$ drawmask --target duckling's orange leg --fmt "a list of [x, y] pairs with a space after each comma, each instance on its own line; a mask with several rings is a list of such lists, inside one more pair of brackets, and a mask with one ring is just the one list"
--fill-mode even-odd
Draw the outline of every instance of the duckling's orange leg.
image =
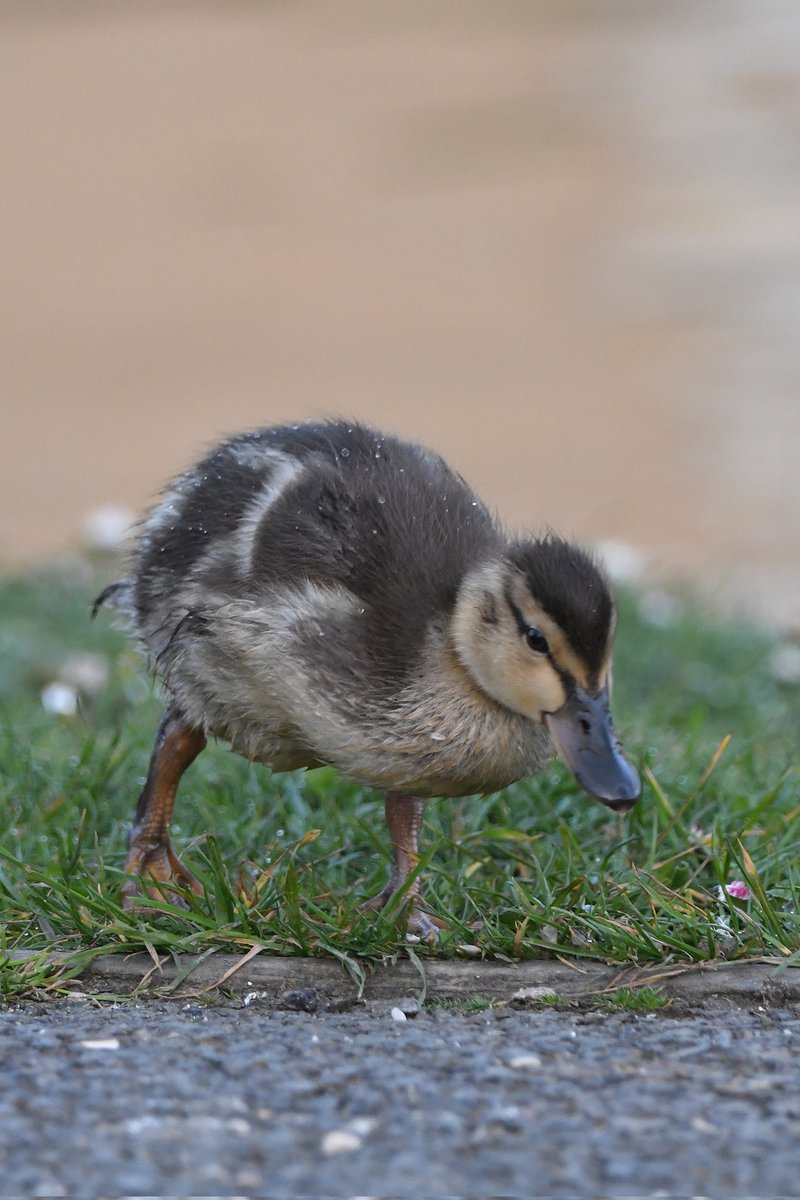
[[[169, 707], [164, 714], [157, 735], [144, 788], [139, 801], [128, 844], [125, 872], [130, 875], [151, 877], [158, 882], [175, 881], [202, 895], [203, 889], [198, 880], [182, 863], [171, 847], [168, 832], [177, 788], [183, 773], [206, 745], [206, 739], [202, 731], [189, 726]], [[123, 905], [130, 906], [139, 889], [136, 882], [130, 880], [122, 887]], [[157, 898], [163, 894], [156, 886], [147, 889], [149, 895]]]
[[[394, 866], [390, 879], [382, 891], [363, 906], [367, 909], [381, 909], [406, 885], [410, 875], [419, 863], [419, 836], [422, 828], [425, 800], [421, 798], [391, 793], [385, 796], [385, 814], [393, 845]], [[405, 899], [411, 905], [408, 921], [409, 930], [427, 939], [436, 940], [438, 931], [436, 922], [417, 907], [420, 891], [418, 879], [414, 879], [408, 888]]]

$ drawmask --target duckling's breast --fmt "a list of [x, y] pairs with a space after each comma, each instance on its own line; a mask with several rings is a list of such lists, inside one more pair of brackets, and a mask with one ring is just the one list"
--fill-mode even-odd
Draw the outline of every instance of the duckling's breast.
[[552, 745], [542, 726], [508, 710], [478, 690], [448, 648], [443, 634], [432, 632], [419, 676], [408, 680], [391, 706], [376, 706], [374, 721], [365, 722], [363, 740], [344, 769], [352, 776], [382, 788], [426, 796], [455, 796], [496, 791], [541, 769], [552, 755]]

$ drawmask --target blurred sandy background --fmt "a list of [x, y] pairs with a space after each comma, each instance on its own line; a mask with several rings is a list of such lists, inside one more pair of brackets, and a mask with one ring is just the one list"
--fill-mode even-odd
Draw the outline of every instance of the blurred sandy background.
[[792, 0], [677, 0], [649, 4], [588, 0], [382, 0], [292, 1], [4, 0], [0, 16], [0, 381], [0, 558], [7, 563], [39, 558], [77, 541], [85, 513], [107, 502], [144, 507], [164, 480], [222, 433], [283, 419], [337, 413], [358, 416], [436, 446], [511, 522], [631, 543], [660, 569], [717, 584], [769, 615], [800, 627], [800, 4]]

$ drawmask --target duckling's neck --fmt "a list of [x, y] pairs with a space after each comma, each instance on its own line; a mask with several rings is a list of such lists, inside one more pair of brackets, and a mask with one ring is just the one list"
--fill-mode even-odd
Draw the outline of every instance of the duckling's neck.
[[503, 705], [485, 691], [465, 666], [454, 642], [452, 628], [430, 630], [419, 676], [403, 690], [394, 709], [395, 745], [400, 746], [405, 768], [417, 778], [408, 780], [409, 789], [424, 795], [454, 796], [496, 791], [539, 770], [552, 755], [552, 746], [544, 727]]

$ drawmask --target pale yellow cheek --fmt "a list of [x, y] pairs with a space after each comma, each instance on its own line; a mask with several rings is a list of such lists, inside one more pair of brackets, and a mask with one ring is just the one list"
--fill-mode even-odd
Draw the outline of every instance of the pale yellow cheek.
[[559, 676], [545, 660], [540, 663], [516, 663], [509, 673], [508, 682], [512, 707], [517, 711], [534, 719], [541, 719], [543, 714], [558, 711], [566, 701], [566, 695]]

